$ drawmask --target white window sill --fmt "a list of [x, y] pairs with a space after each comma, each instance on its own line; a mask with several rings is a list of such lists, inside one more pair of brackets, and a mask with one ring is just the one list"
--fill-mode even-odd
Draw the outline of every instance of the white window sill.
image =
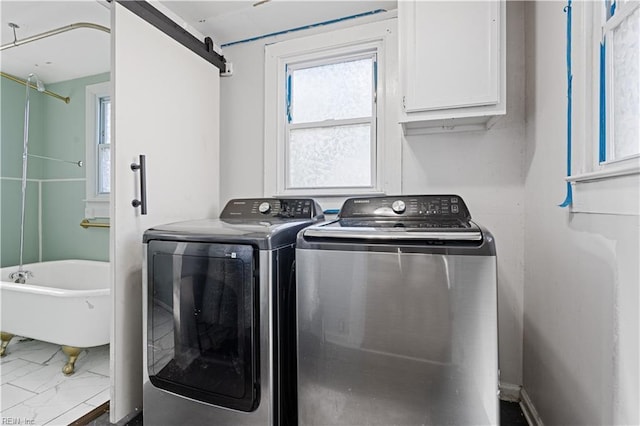
[[603, 170], [571, 176], [565, 179], [571, 183], [573, 192], [573, 202], [570, 209], [574, 213], [585, 213], [640, 216], [640, 167], [636, 164], [629, 167], [611, 168]]
[[110, 198], [92, 198], [85, 200], [85, 218], [91, 219], [96, 218], [110, 218]]
[[574, 175], [566, 178], [567, 181], [572, 182], [585, 182], [625, 176], [629, 175], [640, 174], [640, 165], [636, 164], [632, 164], [624, 167], [609, 168], [602, 170]]

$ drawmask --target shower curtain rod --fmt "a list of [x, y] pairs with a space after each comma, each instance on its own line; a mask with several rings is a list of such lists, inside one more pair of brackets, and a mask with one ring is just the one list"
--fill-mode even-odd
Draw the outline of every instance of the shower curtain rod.
[[[22, 79], [6, 73], [0, 71], [0, 76], [8, 79], [23, 85], [26, 86], [27, 82]], [[43, 90], [45, 91], [41, 93], [43, 93], [63, 101], [67, 104], [70, 103], [70, 97], [65, 97], [56, 93], [52, 92], [48, 90]], [[30, 87], [37, 90], [37, 86], [33, 83], [29, 83]]]
[[[82, 28], [86, 28], [98, 30], [108, 33], [110, 33], [110, 29], [104, 26], [98, 24], [83, 22], [78, 22], [65, 26], [61, 27], [19, 40], [16, 37], [13, 42], [0, 46], [0, 51], [18, 46], [45, 38], [65, 32], [76, 29]], [[15, 38], [15, 32], [14, 35]]]
[[[75, 29], [86, 28], [93, 29], [105, 32], [110, 34], [110, 29], [104, 26], [98, 24], [83, 22], [78, 22], [65, 26], [61, 27], [19, 40], [15, 35], [15, 26], [14, 29], [14, 41], [10, 43], [0, 46], [0, 51], [18, 46], [45, 38]], [[26, 86], [26, 81], [19, 78], [3, 72], [0, 72], [1, 76]], [[48, 95], [61, 100], [68, 104], [71, 98], [62, 96], [45, 89], [44, 93]], [[36, 85], [30, 84], [30, 87], [36, 89]]]

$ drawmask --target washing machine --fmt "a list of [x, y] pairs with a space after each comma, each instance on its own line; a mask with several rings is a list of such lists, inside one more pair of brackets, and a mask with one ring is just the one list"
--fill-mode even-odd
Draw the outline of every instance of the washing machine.
[[287, 425], [296, 423], [295, 302], [295, 244], [298, 231], [323, 219], [322, 210], [313, 199], [236, 199], [229, 201], [217, 219], [180, 222], [155, 227], [144, 232], [145, 265], [143, 269], [144, 295], [144, 337], [143, 420], [149, 425]]
[[499, 425], [496, 258], [494, 239], [489, 231], [472, 220], [468, 208], [460, 195], [386, 196], [348, 199], [343, 205], [337, 219], [306, 228], [299, 233], [296, 250], [297, 268], [298, 417], [300, 425]]

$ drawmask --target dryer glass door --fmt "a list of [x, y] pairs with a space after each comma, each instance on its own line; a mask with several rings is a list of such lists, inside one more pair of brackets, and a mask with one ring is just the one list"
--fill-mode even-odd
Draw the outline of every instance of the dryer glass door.
[[247, 245], [214, 244], [190, 242], [154, 241], [148, 244], [148, 296], [147, 351], [148, 372], [151, 383], [161, 389], [199, 401], [243, 411], [254, 411], [258, 405], [258, 368], [257, 315], [254, 276], [255, 262], [252, 247]]

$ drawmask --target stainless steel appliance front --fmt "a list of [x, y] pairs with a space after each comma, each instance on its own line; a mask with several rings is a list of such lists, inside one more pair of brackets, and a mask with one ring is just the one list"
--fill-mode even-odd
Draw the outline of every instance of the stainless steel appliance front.
[[390, 253], [298, 250], [299, 275], [307, 277], [298, 288], [298, 395], [300, 424], [309, 425], [443, 425], [497, 424], [497, 379], [495, 257], [431, 255], [398, 252]]
[[295, 244], [298, 231], [322, 219], [322, 211], [315, 201], [308, 199], [261, 199], [230, 199], [218, 219], [206, 219], [159, 225], [144, 232], [143, 241], [145, 249], [144, 286], [144, 345], [145, 374], [143, 381], [144, 422], [153, 425], [292, 425], [296, 423], [295, 314]]
[[348, 200], [343, 207], [339, 220], [309, 227], [299, 233], [296, 252], [298, 280], [297, 314], [298, 338], [298, 415], [299, 425], [498, 425], [497, 289], [495, 248], [492, 235], [485, 229], [473, 223], [461, 197], [445, 196], [380, 197]]
[[[260, 286], [254, 286], [254, 272], [249, 273], [252, 297], [236, 297], [249, 289], [244, 281], [245, 264], [237, 268], [228, 265], [225, 272], [209, 258], [206, 266], [200, 265], [200, 272], [194, 274], [184, 273], [185, 254], [197, 249], [198, 243], [175, 243], [173, 254], [168, 250], [155, 266], [144, 268], [147, 274], [155, 268], [171, 269], [164, 287], [155, 278], [155, 289], [144, 288], [146, 317], [150, 319], [145, 330], [144, 358], [147, 362], [143, 387], [145, 423], [156, 425], [200, 424], [208, 419], [218, 425], [265, 425], [273, 423], [274, 411], [273, 402], [272, 315], [274, 307], [273, 294], [273, 258], [275, 251], [258, 251]], [[254, 251], [251, 246], [235, 247], [207, 243], [208, 256], [214, 256], [210, 251], [226, 250], [230, 264], [242, 264]], [[213, 286], [198, 298], [195, 285], [201, 272], [227, 277], [226, 285], [220, 285], [219, 277], [209, 281]], [[254, 325], [256, 333], [250, 328], [240, 329], [238, 314], [249, 317], [241, 321]], [[207, 317], [197, 322], [193, 311], [199, 311]], [[203, 310], [198, 307], [198, 299], [209, 307]], [[154, 282], [146, 277], [143, 282]], [[150, 372], [157, 376], [150, 379]], [[182, 401], [176, 404], [176, 396]], [[154, 294], [152, 301], [148, 294]]]

